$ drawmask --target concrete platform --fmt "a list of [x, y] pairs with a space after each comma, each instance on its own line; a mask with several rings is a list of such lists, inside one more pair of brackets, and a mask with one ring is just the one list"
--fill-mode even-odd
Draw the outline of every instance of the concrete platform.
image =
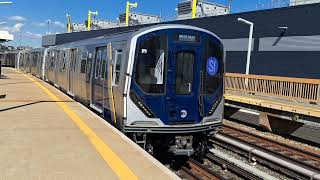
[[159, 179], [179, 179], [177, 176], [144, 151], [129, 139], [84, 106], [76, 102], [50, 85], [30, 75], [26, 75], [13, 69], [8, 68], [4, 68], [3, 71], [4, 78], [0, 79], [0, 95], [6, 94], [5, 98], [0, 100], [0, 179], [13, 180], [29, 180], [58, 179], [79, 180], [140, 179], [150, 179], [154, 180]]
[[238, 92], [236, 93], [229, 93], [225, 94], [225, 98], [226, 100], [238, 102], [262, 107], [267, 108], [284, 111], [292, 113], [303, 114], [301, 115], [311, 116], [315, 117], [320, 118], [320, 106], [316, 104], [309, 104], [301, 102], [299, 102], [289, 99], [282, 99], [277, 97], [267, 96], [252, 95]]
[[320, 106], [316, 104], [310, 104], [296, 101], [289, 99], [282, 99], [277, 97], [256, 95], [240, 93], [233, 93], [227, 92], [225, 95], [225, 116], [230, 119], [236, 121], [257, 126], [267, 131], [274, 133], [293, 137], [307, 142], [313, 145], [320, 146], [320, 134], [318, 133], [320, 129]]

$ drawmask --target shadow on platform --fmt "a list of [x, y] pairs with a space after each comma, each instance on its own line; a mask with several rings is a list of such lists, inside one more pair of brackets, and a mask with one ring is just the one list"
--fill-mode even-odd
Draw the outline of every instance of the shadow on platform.
[[76, 102], [74, 101], [38, 101], [34, 102], [28, 103], [21, 105], [15, 106], [3, 109], [0, 109], [0, 112], [2, 112], [15, 109], [24, 107], [37, 104], [42, 103], [50, 103], [65, 102]]

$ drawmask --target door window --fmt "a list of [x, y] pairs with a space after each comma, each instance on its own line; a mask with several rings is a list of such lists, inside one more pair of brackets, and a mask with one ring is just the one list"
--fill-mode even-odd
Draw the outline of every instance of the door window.
[[121, 65], [122, 55], [122, 50], [117, 50], [116, 53], [115, 58], [115, 62], [113, 72], [114, 72], [113, 75], [113, 82], [116, 86], [117, 85], [119, 84], [120, 74]]
[[101, 66], [100, 79], [105, 79], [107, 67], [107, 60], [106, 62], [107, 56], [107, 50], [104, 48], [102, 51], [101, 61], [101, 65], [99, 66]]
[[[106, 68], [106, 65], [102, 65], [102, 63], [106, 64], [107, 50], [105, 47], [100, 47], [102, 48], [98, 48], [96, 52], [96, 56], [95, 59], [96, 59], [94, 75], [95, 79], [98, 79], [100, 74], [101, 73], [105, 74], [106, 69], [102, 69], [101, 71], [101, 67]], [[103, 63], [102, 60], [105, 60]], [[99, 72], [102, 71], [104, 72]]]
[[176, 54], [176, 69], [175, 90], [177, 95], [182, 95], [191, 94], [192, 92], [193, 85], [194, 79], [194, 66], [195, 58], [194, 53], [188, 52], [180, 52]]
[[99, 49], [96, 54], [96, 59], [95, 74], [95, 79], [98, 79], [100, 70], [100, 61], [101, 63], [102, 54], [101, 49]]
[[70, 58], [71, 62], [69, 63], [71, 63], [70, 67], [70, 71], [74, 71], [75, 73], [76, 65], [76, 56], [77, 50], [76, 49], [72, 49], [71, 51], [70, 49]]

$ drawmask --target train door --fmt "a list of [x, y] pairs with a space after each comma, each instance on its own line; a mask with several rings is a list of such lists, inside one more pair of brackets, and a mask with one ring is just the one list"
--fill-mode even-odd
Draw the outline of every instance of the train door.
[[59, 83], [58, 84], [59, 80], [59, 73], [60, 65], [59, 67], [60, 63], [60, 51], [56, 51], [55, 53], [55, 57], [53, 58], [55, 58], [55, 62], [54, 75], [55, 79], [54, 80], [54, 86], [59, 87], [58, 85]]
[[104, 75], [101, 75], [101, 72], [104, 73], [106, 68], [107, 48], [105, 47], [101, 47], [96, 49], [95, 58], [93, 66], [92, 87], [92, 102], [90, 106], [94, 109], [100, 113], [104, 112], [103, 111], [103, 102], [104, 82]]
[[171, 124], [184, 122], [185, 123], [193, 123], [198, 122], [201, 120], [200, 116], [201, 110], [199, 109], [200, 77], [199, 73], [201, 68], [201, 55], [200, 48], [195, 46], [170, 45], [169, 61], [168, 65], [172, 73], [168, 74], [167, 84], [170, 84], [167, 86], [166, 101], [166, 106], [169, 119]]
[[69, 95], [74, 96], [74, 89], [75, 81], [74, 83], [76, 76], [75, 70], [76, 68], [76, 59], [77, 49], [70, 49], [69, 52], [69, 63], [68, 80], [69, 84], [67, 85], [69, 85], [68, 92]]

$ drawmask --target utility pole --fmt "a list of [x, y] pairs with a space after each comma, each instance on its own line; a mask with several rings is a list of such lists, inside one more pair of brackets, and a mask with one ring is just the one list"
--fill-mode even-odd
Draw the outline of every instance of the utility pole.
[[137, 2], [135, 3], [130, 3], [128, 0], [126, 3], [126, 17], [125, 22], [126, 20], [126, 26], [129, 26], [129, 20], [130, 8], [136, 8], [138, 6]]
[[67, 22], [67, 32], [70, 33], [71, 33], [73, 28], [72, 27], [71, 15], [70, 14], [66, 14]]
[[89, 32], [91, 29], [91, 16], [93, 15], [97, 16], [98, 15], [98, 11], [92, 12], [94, 11], [89, 10], [88, 15], [88, 26], [87, 27]]
[[197, 0], [192, 0], [192, 19], [195, 19], [196, 18], [197, 4]]

